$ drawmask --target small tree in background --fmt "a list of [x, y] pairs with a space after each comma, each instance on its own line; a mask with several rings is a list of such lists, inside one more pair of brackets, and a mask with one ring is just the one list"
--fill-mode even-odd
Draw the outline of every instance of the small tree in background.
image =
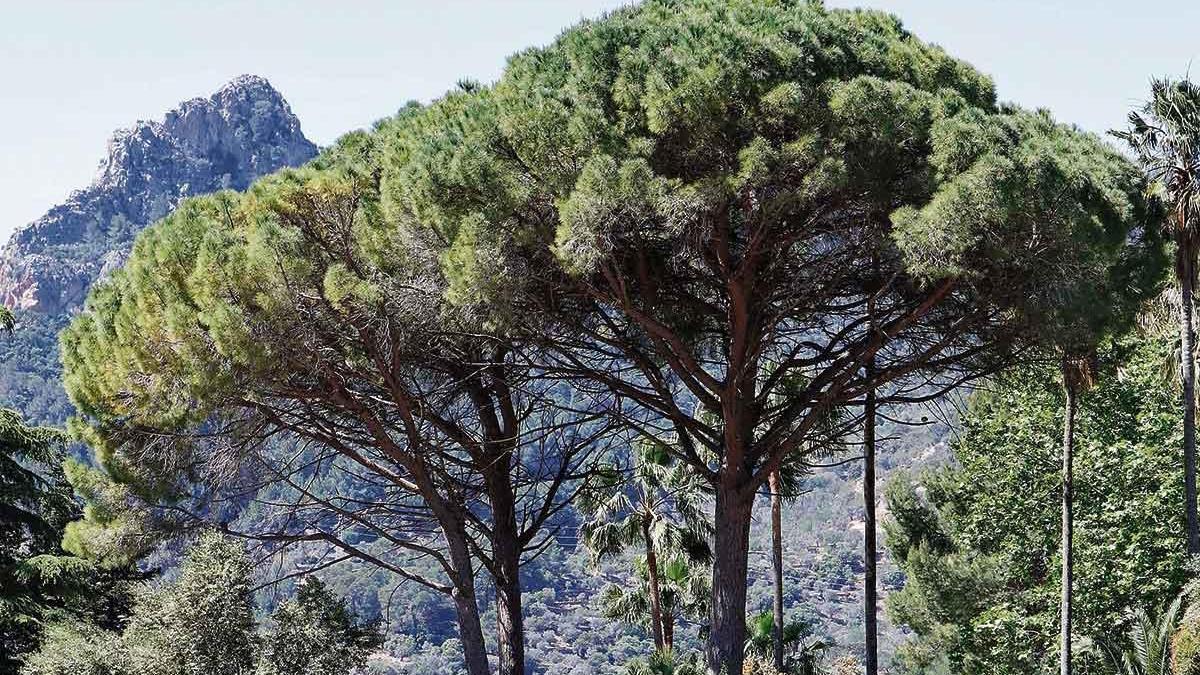
[[308, 575], [303, 579], [294, 598], [282, 604], [272, 615], [273, 626], [262, 639], [259, 675], [344, 675], [364, 665], [371, 651], [382, 643], [382, 637], [375, 627], [358, 623], [347, 607], [344, 600], [333, 595], [319, 579]]
[[82, 598], [87, 596], [86, 582], [93, 580], [93, 567], [84, 561], [64, 555], [60, 545], [63, 529], [78, 514], [71, 490], [59, 466], [64, 459], [62, 434], [54, 429], [27, 427], [14, 410], [0, 410], [0, 675], [16, 674], [23, 655], [35, 648], [46, 625], [71, 616]]
[[122, 643], [128, 655], [131, 672], [146, 675], [248, 675], [254, 672], [257, 652], [251, 581], [252, 565], [241, 544], [215, 533], [206, 533], [190, 548], [181, 566], [178, 579], [167, 585], [145, 587], [137, 599], [134, 612], [122, 637]]
[[627, 590], [613, 589], [605, 591], [606, 602], [611, 614], [631, 617], [644, 600], [656, 651], [672, 650], [675, 620], [690, 606], [702, 601], [698, 596], [708, 585], [698, 585], [694, 577], [696, 564], [709, 560], [707, 517], [703, 508], [704, 485], [686, 463], [676, 461], [661, 442], [645, 441], [637, 447], [629, 474], [615, 468], [598, 474], [587, 489], [581, 493], [580, 508], [587, 518], [581, 529], [582, 542], [591, 553], [595, 564], [631, 549], [642, 553], [638, 566], [646, 581], [644, 593], [639, 593], [637, 587]]

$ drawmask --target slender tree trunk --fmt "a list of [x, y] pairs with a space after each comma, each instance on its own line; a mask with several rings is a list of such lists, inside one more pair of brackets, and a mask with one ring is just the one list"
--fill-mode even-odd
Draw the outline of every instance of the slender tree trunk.
[[1196, 415], [1193, 313], [1193, 300], [1195, 275], [1194, 266], [1194, 252], [1188, 241], [1182, 240], [1178, 242], [1177, 261], [1178, 273], [1181, 286], [1181, 315], [1180, 328], [1181, 350], [1181, 377], [1183, 386], [1185, 499], [1187, 537], [1187, 549], [1190, 554], [1200, 553], [1200, 527], [1197, 514], [1196, 458]]
[[1074, 431], [1077, 401], [1077, 389], [1068, 374], [1065, 378], [1065, 406], [1062, 457], [1061, 496], [1062, 500], [1061, 571], [1060, 644], [1060, 675], [1072, 675], [1071, 647], [1073, 566], [1072, 552], [1073, 536], [1073, 496], [1072, 491], [1073, 471]]
[[648, 578], [652, 633], [656, 650], [662, 651], [666, 645], [663, 624], [657, 555], [652, 536], [652, 520], [650, 515], [644, 515], [642, 521], [642, 532], [644, 540]]
[[[876, 396], [873, 388], [866, 393], [864, 432], [864, 465], [863, 486], [865, 522], [864, 531], [864, 618], [865, 640], [865, 665], [866, 675], [878, 675], [878, 628], [877, 561], [876, 486], [875, 472], [876, 468]], [[872, 376], [873, 364], [868, 366], [868, 377]]]
[[522, 548], [520, 542], [516, 513], [515, 498], [510, 481], [509, 463], [505, 458], [492, 463], [494, 470], [487, 473], [485, 478], [492, 510], [493, 528], [492, 542], [494, 563], [493, 571], [497, 608], [497, 629], [498, 673], [502, 675], [524, 675], [524, 631], [520, 574]]
[[662, 614], [662, 620], [665, 649], [668, 651], [673, 651], [673, 642], [675, 623], [675, 618], [673, 612], [669, 611]]
[[454, 573], [452, 598], [454, 602], [460, 638], [463, 646], [466, 667], [468, 675], [489, 675], [489, 667], [486, 648], [475, 591], [475, 574], [472, 559], [469, 552], [464, 529], [443, 522], [442, 527], [447, 540], [450, 560]]
[[783, 591], [783, 547], [781, 523], [782, 499], [782, 488], [780, 472], [776, 470], [769, 475], [769, 486], [771, 502], [772, 558], [771, 563], [773, 582], [773, 660], [776, 669], [782, 672], [784, 668], [784, 643], [783, 638], [784, 614]]
[[744, 657], [743, 652], [746, 635], [746, 592], [750, 525], [753, 502], [753, 491], [747, 497], [736, 481], [737, 473], [726, 468], [716, 491], [714, 522], [716, 528], [712, 586], [711, 628], [706, 651], [707, 667], [710, 675], [738, 675], [742, 672]]

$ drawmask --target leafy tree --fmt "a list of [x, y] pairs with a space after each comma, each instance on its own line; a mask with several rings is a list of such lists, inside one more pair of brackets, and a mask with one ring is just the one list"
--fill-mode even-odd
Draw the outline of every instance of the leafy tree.
[[215, 533], [203, 534], [190, 549], [180, 568], [179, 578], [168, 585], [144, 588], [136, 602], [136, 607], [122, 636], [122, 642], [129, 658], [130, 672], [146, 675], [248, 675], [254, 672], [257, 641], [254, 628], [251, 577], [252, 565], [241, 544]]
[[611, 588], [604, 593], [609, 614], [633, 618], [644, 602], [656, 651], [672, 651], [675, 618], [688, 605], [700, 602], [689, 566], [710, 559], [702, 490], [704, 485], [687, 464], [674, 460], [661, 442], [645, 442], [639, 447], [629, 477], [616, 470], [600, 476], [581, 496], [580, 507], [588, 519], [581, 528], [582, 540], [596, 562], [634, 548], [643, 552], [638, 571], [644, 573], [646, 584], [644, 593]]
[[344, 675], [364, 666], [370, 651], [381, 644], [382, 638], [373, 626], [359, 624], [347, 608], [344, 600], [333, 596], [322, 582], [315, 577], [307, 576], [299, 586], [296, 597], [280, 606], [272, 615], [274, 626], [263, 639], [259, 671], [260, 675]]
[[37, 651], [31, 654], [21, 668], [22, 675], [125, 675], [131, 672], [127, 653], [120, 641], [120, 634], [80, 622], [61, 622], [49, 626]]
[[1181, 290], [1179, 334], [1183, 400], [1185, 505], [1189, 553], [1200, 554], [1200, 519], [1197, 514], [1196, 461], [1196, 411], [1194, 321], [1194, 295], [1200, 251], [1200, 96], [1200, 87], [1189, 81], [1165, 78], [1151, 81], [1151, 98], [1141, 108], [1130, 112], [1128, 129], [1112, 133], [1128, 144], [1149, 178], [1151, 194], [1164, 204], [1168, 215], [1162, 222], [1176, 244], [1175, 275]]
[[69, 614], [84, 593], [84, 582], [90, 579], [92, 568], [83, 561], [65, 555], [58, 544], [64, 527], [77, 513], [72, 493], [59, 466], [63, 459], [63, 438], [60, 432], [47, 428], [27, 427], [14, 410], [0, 410], [0, 589], [0, 673], [15, 673], [24, 655], [36, 648], [44, 626]]
[[[899, 651], [898, 662], [914, 672], [994, 673], [1027, 673], [1050, 669], [1056, 659], [1062, 559], [1058, 525], [1062, 514], [1049, 497], [1061, 491], [1060, 469], [1065, 393], [1058, 368], [1042, 363], [1004, 377], [972, 399], [954, 449], [959, 466], [919, 477], [893, 480], [886, 493], [892, 518], [885, 526], [887, 544], [906, 576], [904, 589], [890, 595], [887, 607], [894, 620], [917, 635]], [[1161, 384], [1161, 362], [1170, 349], [1154, 336], [1133, 335], [1101, 348], [1102, 375], [1093, 391], [1078, 402], [1074, 502], [1075, 633], [1100, 640], [1126, 624], [1133, 608], [1158, 605], [1174, 598], [1187, 578], [1184, 538], [1171, 505], [1182, 502], [1180, 468], [1165, 451], [1182, 436], [1172, 392]], [[1093, 656], [1077, 655], [1081, 667], [1095, 665]]]
[[[545, 544], [544, 527], [559, 514], [599, 449], [601, 399], [595, 400], [541, 376], [518, 345], [488, 327], [471, 307], [449, 305], [429, 236], [385, 218], [379, 208], [377, 150], [381, 135], [350, 134], [312, 166], [260, 180], [245, 194], [224, 193], [185, 201], [171, 216], [141, 234], [124, 269], [93, 289], [88, 305], [62, 337], [67, 389], [82, 414], [74, 425], [95, 449], [106, 472], [146, 514], [133, 519], [100, 507], [78, 536], [113, 541], [107, 524], [186, 528], [205, 521], [258, 540], [272, 551], [303, 544], [326, 545], [338, 561], [359, 559], [452, 599], [470, 673], [481, 675], [489, 669], [476, 591], [477, 564], [493, 576], [497, 608], [497, 650], [502, 674], [524, 669], [520, 565]], [[248, 494], [267, 494], [265, 513], [241, 529], [228, 524]], [[334, 476], [358, 486], [352, 497], [337, 489]]]
[[[715, 495], [712, 627], [707, 648], [708, 669], [740, 672], [745, 631], [748, 541], [754, 497], [786, 456], [800, 452], [823, 412], [923, 370], [952, 374], [955, 382], [998, 367], [1057, 306], [1094, 282], [1135, 227], [1142, 225], [1142, 180], [1129, 162], [1097, 140], [1039, 114], [996, 105], [991, 80], [907, 33], [893, 17], [873, 12], [826, 10], [820, 3], [707, 0], [653, 0], [571, 29], [551, 45], [514, 56], [495, 87], [468, 86], [389, 126], [382, 180], [384, 211], [445, 243], [439, 256], [452, 302], [486, 307], [495, 323], [530, 328], [557, 360], [548, 370], [617, 393], [647, 434], [678, 433], [678, 455], [708, 481]], [[811, 383], [781, 406], [767, 404], [798, 371]], [[862, 320], [867, 296], [876, 299], [875, 331]]]

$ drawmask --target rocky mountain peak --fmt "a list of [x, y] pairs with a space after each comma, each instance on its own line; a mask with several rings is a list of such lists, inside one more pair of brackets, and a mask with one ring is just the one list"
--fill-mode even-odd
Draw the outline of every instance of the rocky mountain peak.
[[230, 81], [209, 97], [192, 99], [167, 112], [161, 121], [142, 121], [113, 133], [93, 182], [15, 233], [0, 254], [0, 301], [11, 307], [49, 313], [65, 312], [81, 303], [90, 285], [124, 256], [137, 232], [169, 212], [182, 198], [226, 188], [243, 189], [256, 178], [284, 167], [302, 164], [316, 155], [317, 147], [302, 134], [300, 123], [283, 97], [265, 78], [244, 74]]

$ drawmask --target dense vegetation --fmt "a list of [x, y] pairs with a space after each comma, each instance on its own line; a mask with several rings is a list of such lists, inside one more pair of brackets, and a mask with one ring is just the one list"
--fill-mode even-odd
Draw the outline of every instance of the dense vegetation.
[[[923, 403], [962, 400], [961, 386], [979, 382], [954, 446], [957, 465], [896, 480], [888, 490], [887, 543], [904, 576], [881, 575], [891, 619], [914, 633], [893, 666], [910, 673], [1149, 672], [1148, 635], [1185, 675], [1200, 651], [1200, 623], [1179, 599], [1190, 579], [1183, 523], [1194, 524], [1194, 423], [1190, 321], [1195, 194], [1200, 128], [1200, 95], [1185, 83], [1162, 83], [1126, 133], [1142, 169], [1092, 135], [996, 100], [990, 79], [906, 32], [892, 16], [782, 0], [651, 0], [569, 30], [550, 46], [517, 54], [494, 86], [466, 82], [429, 106], [411, 105], [369, 131], [350, 133], [304, 168], [279, 171], [242, 190], [190, 198], [139, 237], [125, 266], [96, 287], [62, 336], [64, 383], [78, 411], [69, 428], [92, 454], [65, 469], [85, 508], [79, 513], [56, 466], [57, 436], [9, 421], [14, 472], [0, 574], [6, 577], [3, 624], [14, 655], [2, 667], [32, 674], [454, 672], [819, 672], [878, 672], [874, 611], [837, 646], [816, 630], [819, 608], [798, 588], [819, 564], [875, 587], [873, 472], [888, 468], [888, 448], [920, 437]], [[833, 508], [830, 488], [865, 456], [862, 508], [845, 532], [867, 555], [805, 548], [800, 527]], [[86, 576], [122, 609], [98, 613], [94, 600], [67, 600], [58, 585]], [[1183, 308], [1158, 306], [1173, 249]], [[130, 583], [183, 548], [183, 562], [161, 579]], [[412, 622], [387, 638], [355, 615]], [[1184, 316], [1180, 353], [1160, 325], [1164, 314]]]

